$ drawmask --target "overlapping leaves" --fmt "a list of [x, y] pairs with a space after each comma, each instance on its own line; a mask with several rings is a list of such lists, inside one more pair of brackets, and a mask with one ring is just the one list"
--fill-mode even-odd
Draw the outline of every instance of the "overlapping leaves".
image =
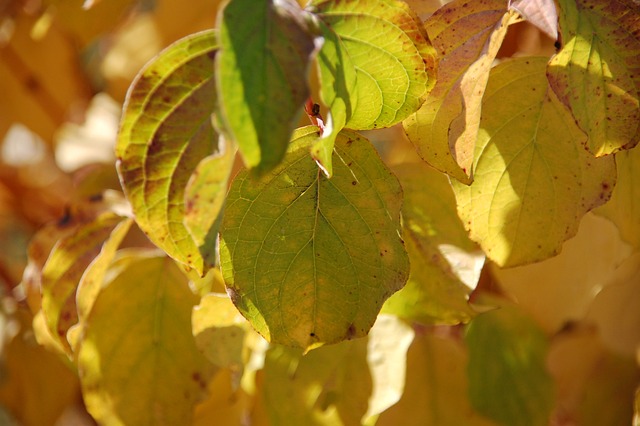
[[403, 123], [408, 135], [423, 158], [435, 167], [463, 182], [469, 182], [472, 174], [473, 153], [480, 119], [480, 106], [490, 69], [509, 25], [518, 19], [518, 15], [504, 0], [474, 1], [459, 0], [443, 6], [424, 23], [430, 39], [439, 54], [437, 82], [423, 106]]
[[575, 235], [580, 220], [585, 213], [609, 200], [615, 180], [615, 163], [611, 157], [596, 159], [579, 145], [586, 138], [575, 124], [571, 115], [548, 88], [545, 75], [546, 57], [512, 59], [493, 68], [483, 105], [483, 118], [474, 156], [475, 181], [469, 186], [454, 182], [459, 214], [473, 239], [479, 242], [489, 258], [502, 266], [512, 266], [541, 260], [556, 254], [565, 240]]

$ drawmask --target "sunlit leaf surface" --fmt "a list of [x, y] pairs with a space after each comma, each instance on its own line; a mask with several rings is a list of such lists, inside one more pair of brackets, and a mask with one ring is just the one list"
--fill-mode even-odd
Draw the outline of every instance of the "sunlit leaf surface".
[[549, 37], [554, 40], [558, 38], [558, 16], [555, 4], [553, 0], [513, 0], [509, 6], [519, 12], [524, 18], [543, 32]]
[[640, 140], [640, 48], [640, 23], [638, 16], [640, 5], [632, 0], [616, 0], [603, 2], [594, 0], [560, 0], [560, 26], [564, 47], [549, 63], [549, 81], [560, 100], [569, 106], [578, 124], [589, 137], [585, 144], [590, 152], [598, 157], [635, 146]]
[[216, 82], [219, 98], [217, 110], [226, 137], [236, 143], [247, 167], [256, 168], [260, 174], [269, 171], [282, 160], [306, 99], [309, 95], [307, 76], [312, 54], [315, 48], [313, 37], [309, 32], [305, 14], [293, 0], [273, 1], [231, 0], [219, 16], [218, 26], [220, 33], [219, 41], [221, 50], [215, 62]]
[[593, 211], [611, 220], [619, 230], [621, 238], [630, 244], [636, 249], [640, 249], [640, 185], [637, 184], [640, 182], [640, 149], [633, 149], [619, 152], [615, 156], [617, 171], [617, 181], [610, 200], [604, 205]]
[[[216, 97], [213, 77], [213, 61], [216, 51], [215, 32], [207, 31], [182, 39], [165, 50], [142, 70], [134, 82], [128, 94], [116, 149], [118, 171], [127, 197], [131, 204], [138, 224], [154, 243], [172, 257], [203, 274], [212, 264], [212, 258], [215, 251], [214, 241], [206, 240], [206, 244], [199, 247], [184, 224], [185, 207], [184, 196], [187, 183], [200, 161], [214, 152], [218, 140], [211, 123], [211, 116]], [[212, 207], [210, 215], [215, 217], [217, 213]]]
[[194, 405], [206, 388], [211, 370], [210, 366], [196, 347], [191, 331], [191, 310], [197, 300], [188, 287], [186, 278], [173, 261], [165, 257], [141, 257], [133, 260], [115, 276], [99, 294], [87, 319], [78, 359], [84, 399], [89, 411], [99, 423], [116, 425], [143, 424], [172, 425], [189, 423]]
[[350, 96], [355, 104], [355, 109], [347, 121], [346, 127], [357, 130], [388, 127], [401, 121], [414, 112], [424, 101], [429, 89], [434, 85], [435, 63], [435, 53], [429, 42], [419, 19], [406, 3], [398, 1], [366, 0], [329, 1], [325, 0], [312, 1], [310, 7], [341, 39], [356, 70], [357, 80], [355, 91]]
[[[456, 213], [455, 197], [446, 176], [423, 163], [404, 163], [393, 168], [403, 187], [405, 197], [403, 203], [403, 234], [412, 265], [410, 276], [406, 286], [388, 299], [383, 308], [383, 312], [392, 313], [408, 320], [429, 324], [456, 324], [470, 320], [475, 314], [468, 304], [468, 295], [477, 283], [484, 261], [484, 257], [469, 239], [465, 230]], [[455, 259], [448, 259], [446, 255], [455, 249]], [[462, 273], [467, 273], [469, 280], [461, 278]]]
[[505, 61], [493, 69], [483, 104], [483, 118], [474, 158], [475, 181], [469, 187], [453, 181], [460, 216], [472, 239], [478, 242], [489, 257], [501, 266], [513, 266], [539, 261], [558, 253], [563, 242], [576, 234], [580, 220], [585, 213], [608, 200], [615, 182], [615, 164], [611, 157], [596, 159], [582, 148], [583, 135], [576, 126], [571, 115], [547, 87], [545, 74], [546, 58], [530, 57]]
[[545, 359], [548, 351], [546, 337], [533, 320], [521, 312], [517, 307], [504, 302], [499, 308], [475, 318], [469, 325], [465, 335], [465, 341], [469, 350], [469, 362], [467, 366], [467, 372], [469, 379], [469, 395], [472, 405], [477, 411], [501, 424], [530, 426], [547, 425], [553, 405], [554, 397], [553, 382], [546, 370]]
[[463, 182], [470, 182], [469, 177], [472, 173], [473, 154], [479, 125], [481, 102], [492, 63], [505, 36], [508, 26], [519, 18], [516, 12], [508, 10], [508, 4], [503, 0], [475, 1], [458, 0], [443, 6], [425, 22], [425, 28], [439, 56], [437, 83], [420, 110], [406, 120], [404, 126], [410, 139], [415, 145], [420, 155], [433, 166]]
[[252, 178], [246, 171], [237, 175], [229, 191], [226, 210], [221, 230], [221, 266], [231, 299], [243, 314], [267, 340], [308, 349], [326, 343], [332, 343], [365, 335], [373, 323], [384, 300], [404, 285], [408, 274], [408, 259], [399, 235], [399, 214], [402, 191], [396, 178], [384, 165], [368, 141], [355, 133], [345, 131], [337, 138], [333, 179], [327, 179], [308, 155], [308, 145], [316, 138], [317, 127], [306, 127], [296, 132], [290, 149], [282, 164], [261, 179]]
[[316, 349], [303, 356], [301, 351], [278, 345], [272, 346], [267, 353], [264, 370], [264, 397], [271, 425], [354, 426], [361, 425], [361, 419], [367, 408], [367, 402], [371, 393], [372, 383], [366, 359], [366, 339], [358, 339]]

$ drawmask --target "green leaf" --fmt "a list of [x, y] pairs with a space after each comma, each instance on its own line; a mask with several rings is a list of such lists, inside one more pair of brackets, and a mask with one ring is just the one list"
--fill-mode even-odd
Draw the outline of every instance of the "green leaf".
[[[216, 53], [216, 37], [214, 31], [206, 31], [183, 38], [166, 49], [143, 69], [134, 81], [128, 94], [116, 148], [118, 172], [127, 197], [131, 204], [138, 225], [154, 243], [174, 259], [194, 269], [201, 275], [213, 265], [212, 261], [215, 251], [215, 243], [210, 240], [199, 248], [184, 223], [185, 207], [184, 196], [187, 183], [192, 173], [203, 158], [213, 153], [216, 147], [217, 136], [212, 127], [211, 118], [216, 97], [213, 75], [213, 58]], [[212, 209], [210, 215], [215, 217], [217, 212]]]
[[386, 168], [369, 142], [356, 133], [343, 131], [336, 141], [336, 155], [343, 160], [334, 164], [334, 177], [329, 181], [308, 155], [308, 144], [315, 139], [317, 128], [311, 126], [296, 131], [289, 151], [283, 163], [262, 179], [253, 178], [245, 171], [239, 173], [231, 185], [221, 231], [221, 267], [232, 301], [260, 334], [270, 341], [308, 349], [324, 344], [364, 336], [371, 327], [384, 300], [404, 285], [408, 274], [408, 259], [399, 235], [399, 214], [402, 190], [395, 176]]
[[550, 61], [548, 71], [549, 81], [560, 100], [570, 108], [579, 126], [589, 136], [584, 145], [597, 157], [635, 146], [640, 140], [640, 60], [637, 52], [640, 51], [640, 22], [638, 18], [640, 6], [632, 0], [616, 0], [604, 2], [592, 0], [560, 0], [560, 27], [564, 45], [561, 51]]
[[359, 426], [367, 407], [367, 402], [373, 386], [366, 359], [367, 353], [365, 338], [316, 349], [303, 356], [300, 350], [274, 345], [267, 352], [265, 361], [263, 390], [265, 403], [271, 425], [346, 426]]
[[435, 53], [429, 42], [421, 22], [406, 3], [393, 0], [349, 0], [345, 1], [315, 0], [310, 3], [310, 9], [339, 36], [356, 70], [357, 80], [355, 90], [351, 95], [351, 103], [356, 106], [352, 115], [347, 119], [346, 127], [357, 130], [388, 127], [400, 122], [419, 108], [435, 81]]
[[78, 363], [85, 402], [90, 413], [101, 424], [118, 425], [145, 424], [166, 425], [189, 424], [194, 405], [205, 390], [212, 368], [197, 349], [191, 331], [191, 310], [197, 300], [189, 288], [187, 279], [174, 262], [165, 257], [142, 257], [131, 261], [100, 292], [86, 321], [87, 325], [81, 342]]
[[472, 239], [479, 243], [489, 258], [501, 266], [514, 266], [542, 260], [559, 252], [563, 242], [575, 235], [581, 218], [588, 211], [604, 203], [610, 196], [615, 180], [615, 165], [612, 157], [596, 159], [582, 148], [581, 143], [585, 138], [575, 124], [571, 115], [548, 88], [545, 73], [547, 58], [529, 57], [505, 61], [492, 70], [483, 104], [483, 117], [474, 157], [474, 182], [469, 186], [453, 181], [460, 216]]
[[231, 0], [218, 15], [219, 40], [221, 50], [215, 61], [216, 82], [219, 98], [217, 110], [225, 136], [236, 143], [247, 167], [256, 168], [259, 173], [264, 173], [275, 167], [283, 159], [292, 132], [298, 121], [305, 101], [309, 95], [307, 75], [315, 45], [306, 20], [306, 13], [292, 0], [277, 1]]
[[318, 54], [317, 60], [320, 77], [320, 92], [322, 101], [329, 109], [326, 119], [324, 131], [318, 141], [314, 142], [311, 151], [313, 156], [328, 177], [333, 175], [332, 157], [335, 140], [351, 116], [355, 106], [352, 102], [351, 98], [356, 86], [356, 70], [343, 43], [333, 30], [320, 20], [318, 24], [324, 39], [324, 43]]
[[469, 352], [469, 362], [467, 366], [467, 372], [469, 379], [469, 396], [474, 409], [504, 425], [517, 426], [547, 425], [554, 405], [554, 391], [553, 382], [546, 369], [547, 343], [546, 337], [533, 320], [525, 315], [514, 306], [499, 302], [502, 306], [498, 309], [476, 317], [469, 325], [464, 336]]
[[434, 13], [425, 23], [427, 33], [439, 55], [438, 81], [421, 108], [403, 123], [409, 138], [415, 145], [421, 157], [434, 167], [465, 183], [471, 183], [473, 172], [472, 167], [473, 155], [480, 124], [481, 103], [492, 64], [506, 34], [508, 26], [518, 20], [518, 13], [508, 9], [507, 1], [501, 0], [477, 1], [473, 2], [459, 0], [447, 4]]
[[468, 297], [471, 291], [477, 284], [484, 261], [484, 257], [475, 244], [470, 241], [456, 211], [455, 198], [449, 182], [445, 175], [423, 163], [407, 163], [396, 166], [394, 170], [402, 185], [405, 195], [402, 210], [404, 236], [412, 267], [409, 279], [406, 286], [389, 298], [383, 307], [382, 312], [393, 314], [410, 321], [415, 321], [427, 324], [456, 324], [469, 321], [476, 314], [468, 303]]
[[640, 248], [640, 206], [637, 202], [640, 198], [640, 149], [633, 149], [619, 152], [615, 156], [617, 172], [617, 181], [610, 200], [602, 206], [593, 211], [597, 214], [606, 217], [614, 223], [619, 230], [621, 238], [626, 242], [632, 245], [636, 250]]
[[76, 289], [81, 278], [90, 264], [99, 253], [105, 241], [123, 219], [125, 219], [111, 212], [106, 212], [93, 219], [76, 226], [73, 233], [60, 239], [53, 248], [42, 271], [42, 307], [46, 320], [47, 325], [52, 335], [62, 344], [66, 351], [71, 352], [71, 348], [66, 338], [66, 334], [70, 327], [78, 321], [78, 313], [76, 309]]

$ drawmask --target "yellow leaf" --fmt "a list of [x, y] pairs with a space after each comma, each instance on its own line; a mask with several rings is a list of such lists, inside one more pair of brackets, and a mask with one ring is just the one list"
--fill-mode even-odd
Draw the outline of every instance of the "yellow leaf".
[[468, 397], [468, 383], [466, 372], [468, 356], [462, 344], [457, 340], [436, 335], [423, 329], [415, 338], [407, 353], [407, 372], [406, 383], [402, 397], [398, 402], [380, 415], [376, 426], [422, 426], [427, 425], [450, 426], [491, 426], [495, 424], [472, 410]]
[[197, 299], [190, 290], [186, 278], [173, 261], [164, 257], [142, 257], [132, 259], [100, 292], [86, 321], [86, 326], [80, 345], [78, 364], [85, 402], [89, 411], [99, 423], [113, 425], [153, 424], [158, 425], [190, 424], [194, 406], [205, 390], [213, 368], [197, 349], [191, 331], [191, 311]]
[[425, 23], [425, 28], [439, 56], [437, 81], [422, 107], [405, 121], [404, 125], [408, 135], [422, 157], [433, 166], [467, 184], [471, 181], [474, 148], [480, 119], [480, 108], [491, 66], [506, 34], [508, 26], [519, 19], [517, 13], [508, 9], [508, 3], [503, 0], [477, 1], [463, 1], [459, 0], [446, 5], [434, 13]]
[[612, 157], [596, 159], [581, 147], [584, 136], [575, 124], [572, 116], [548, 88], [545, 73], [547, 58], [527, 57], [505, 61], [492, 70], [483, 104], [483, 118], [474, 156], [474, 183], [468, 186], [452, 181], [458, 204], [458, 212], [472, 239], [480, 244], [487, 256], [501, 266], [515, 266], [542, 260], [558, 253], [563, 243], [577, 232], [579, 223], [584, 213], [608, 201], [615, 181], [615, 165]]
[[617, 181], [610, 200], [604, 205], [593, 211], [609, 219], [615, 224], [619, 231], [622, 239], [630, 244], [636, 249], [640, 249], [640, 204], [636, 201], [640, 199], [640, 164], [640, 149], [633, 149], [619, 152], [615, 155], [617, 171]]

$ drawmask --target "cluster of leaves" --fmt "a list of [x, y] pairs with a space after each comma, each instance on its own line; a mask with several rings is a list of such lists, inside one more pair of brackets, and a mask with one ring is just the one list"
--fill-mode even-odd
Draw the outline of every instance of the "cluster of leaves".
[[[70, 205], [62, 219], [43, 228], [33, 239], [21, 289], [33, 315], [33, 328], [38, 342], [69, 359], [77, 370], [87, 411], [101, 424], [218, 422], [238, 425], [250, 417], [252, 424], [547, 424], [550, 419], [600, 424], [629, 421], [638, 374], [633, 347], [617, 347], [620, 338], [602, 343], [596, 331], [580, 324], [550, 351], [546, 331], [558, 332], [559, 326], [543, 327], [514, 304], [479, 291], [468, 301], [484, 270], [487, 284], [511, 280], [503, 269], [542, 261], [559, 253], [563, 243], [576, 234], [584, 214], [608, 202], [599, 212], [617, 224], [623, 239], [637, 249], [639, 220], [632, 204], [637, 185], [633, 175], [640, 122], [639, 32], [640, 8], [634, 1], [559, 0], [559, 39], [555, 5], [549, 1], [457, 0], [442, 6], [423, 23], [407, 2], [391, 0], [313, 0], [304, 8], [291, 1], [230, 0], [218, 13], [215, 29], [192, 34], [171, 45], [142, 69], [127, 94], [116, 147], [117, 170], [124, 194], [111, 190]], [[509, 29], [526, 19], [557, 41], [553, 55], [512, 57], [495, 63]], [[407, 149], [397, 137], [380, 149], [416, 152], [424, 159], [397, 160], [374, 149], [372, 130], [402, 125], [413, 147]], [[637, 298], [638, 261], [634, 257], [620, 279], [624, 290], [606, 294], [615, 304], [628, 292]], [[593, 372], [604, 365], [601, 374], [622, 379], [601, 395], [592, 395], [600, 382]], [[307, 110], [314, 125], [298, 127], [311, 97], [319, 102], [321, 111]], [[588, 412], [591, 397], [599, 404], [621, 404], [596, 415]], [[589, 356], [567, 374], [573, 353], [586, 348]], [[587, 384], [578, 404], [571, 383]], [[627, 334], [637, 336], [636, 313]], [[479, 315], [479, 310], [500, 305], [500, 309]], [[461, 338], [457, 325], [470, 322]]]

